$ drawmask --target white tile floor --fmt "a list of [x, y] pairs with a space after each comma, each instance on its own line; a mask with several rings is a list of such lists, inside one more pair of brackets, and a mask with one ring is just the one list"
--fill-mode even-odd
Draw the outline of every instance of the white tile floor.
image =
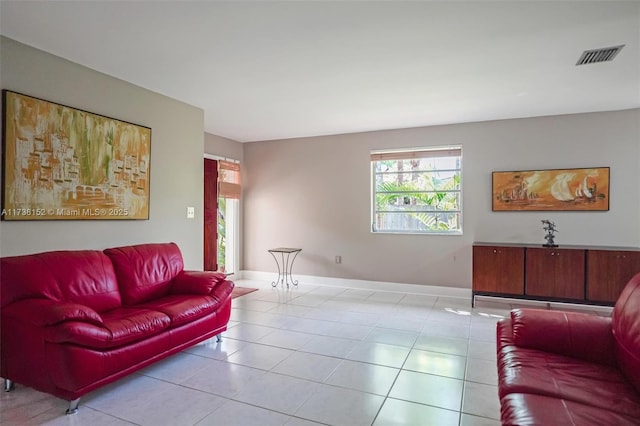
[[507, 306], [470, 309], [471, 300], [300, 284], [297, 289], [272, 289], [269, 283], [239, 280], [236, 285], [261, 289], [234, 300], [231, 322], [222, 342], [207, 341], [83, 397], [77, 414], [65, 417], [66, 402], [21, 386], [0, 397], [0, 424], [5, 425], [223, 425], [499, 425], [499, 411], [495, 357], [495, 322], [508, 313]]

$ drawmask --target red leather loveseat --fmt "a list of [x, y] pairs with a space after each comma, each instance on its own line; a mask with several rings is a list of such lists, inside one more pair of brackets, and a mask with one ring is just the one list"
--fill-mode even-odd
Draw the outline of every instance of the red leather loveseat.
[[234, 285], [221, 274], [210, 272], [183, 271], [183, 257], [176, 244], [169, 243], [128, 246], [98, 251], [56, 251], [0, 259], [1, 305], [1, 323], [0, 374], [5, 380], [5, 390], [9, 391], [16, 382], [70, 401], [68, 413], [76, 410], [81, 396], [194, 344], [217, 335], [226, 330], [231, 310], [231, 292]]
[[497, 330], [499, 393], [501, 405], [501, 418], [503, 425], [640, 425], [640, 273], [627, 284], [616, 304], [611, 318], [578, 313], [525, 309], [511, 311], [511, 317], [500, 321]]

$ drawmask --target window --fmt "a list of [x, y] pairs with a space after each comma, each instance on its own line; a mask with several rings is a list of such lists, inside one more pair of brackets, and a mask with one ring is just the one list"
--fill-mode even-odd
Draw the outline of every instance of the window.
[[239, 259], [239, 199], [219, 197], [218, 202], [218, 239], [217, 243], [218, 269], [228, 274], [232, 274], [238, 272], [238, 268], [237, 259]]
[[461, 185], [461, 164], [462, 148], [458, 147], [429, 148], [387, 151], [372, 151], [371, 156], [372, 184], [373, 189], [372, 206], [372, 232], [387, 233], [462, 234]]

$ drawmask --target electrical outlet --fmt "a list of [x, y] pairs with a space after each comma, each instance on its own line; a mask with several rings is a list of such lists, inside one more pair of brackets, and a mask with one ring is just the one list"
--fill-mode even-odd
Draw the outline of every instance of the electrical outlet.
[[336, 255], [335, 258], [335, 262], [336, 264], [340, 264], [342, 263], [342, 259], [340, 255]]
[[195, 218], [195, 208], [193, 207], [187, 207], [187, 217], [188, 219], [192, 219]]

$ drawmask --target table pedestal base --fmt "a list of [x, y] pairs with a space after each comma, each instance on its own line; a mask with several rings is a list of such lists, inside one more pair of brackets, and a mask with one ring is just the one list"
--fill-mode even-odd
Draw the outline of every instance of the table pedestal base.
[[[298, 281], [292, 279], [292, 267], [296, 257], [302, 250], [298, 248], [277, 248], [268, 250], [275, 260], [278, 270], [278, 276], [277, 280], [272, 282], [272, 287], [275, 287], [279, 284], [286, 285], [288, 289], [290, 284], [294, 286], [298, 286]], [[281, 255], [279, 260], [277, 254]]]

